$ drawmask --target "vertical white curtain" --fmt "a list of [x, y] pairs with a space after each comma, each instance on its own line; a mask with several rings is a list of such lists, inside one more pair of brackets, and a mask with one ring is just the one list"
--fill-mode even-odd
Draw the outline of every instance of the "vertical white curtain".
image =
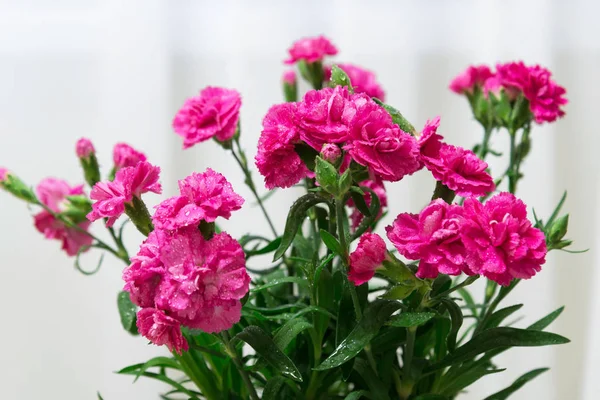
[[[565, 313], [548, 329], [571, 338], [572, 344], [556, 347], [515, 349], [499, 357], [499, 367], [509, 367], [506, 372], [485, 377], [461, 398], [476, 400], [511, 383], [516, 377], [533, 368], [549, 366], [553, 369], [525, 386], [514, 399], [597, 399], [596, 374], [600, 369], [600, 347], [594, 338], [599, 330], [600, 297], [595, 296], [600, 219], [596, 207], [599, 191], [595, 108], [600, 102], [598, 3], [583, 0], [483, 1], [241, 1], [57, 1], [0, 1], [0, 166], [7, 166], [32, 184], [48, 175], [81, 181], [73, 146], [77, 137], [92, 137], [104, 166], [109, 168], [112, 143], [123, 140], [145, 151], [152, 162], [161, 165], [165, 197], [176, 192], [176, 180], [209, 166], [227, 175], [248, 202], [224, 227], [235, 235], [267, 227], [243, 185], [241, 173], [226, 153], [213, 143], [205, 143], [183, 153], [180, 139], [171, 132], [170, 120], [184, 100], [208, 84], [237, 88], [243, 95], [242, 142], [253, 158], [262, 118], [271, 104], [282, 101], [279, 82], [287, 47], [297, 38], [324, 33], [341, 50], [335, 60], [350, 62], [375, 70], [389, 100], [417, 126], [441, 114], [441, 132], [450, 142], [468, 147], [481, 137], [481, 129], [471, 118], [466, 100], [447, 91], [448, 81], [469, 64], [523, 59], [526, 63], [539, 63], [553, 70], [556, 80], [567, 88], [570, 102], [565, 120], [532, 131], [533, 149], [523, 168], [526, 176], [520, 186], [520, 197], [541, 216], [547, 217], [565, 189], [570, 193], [564, 210], [571, 213], [569, 236], [577, 248], [593, 250], [576, 256], [553, 251], [540, 275], [519, 285], [510, 301], [523, 304], [521, 327], [565, 304]], [[72, 399], [93, 398], [97, 389], [108, 399], [155, 398], [161, 386], [142, 379], [132, 386], [130, 378], [112, 374], [115, 370], [165, 352], [121, 331], [115, 304], [122, 265], [108, 257], [99, 274], [88, 278], [76, 273], [56, 242], [44, 241], [31, 225], [31, 211], [5, 195], [0, 195], [0, 249], [4, 285], [0, 295], [3, 311], [3, 358], [1, 391], [7, 399], [57, 398]], [[425, 172], [388, 186], [390, 197], [389, 221], [399, 212], [417, 212], [429, 199], [434, 181]], [[280, 230], [295, 191], [278, 192], [267, 204]], [[128, 244], [133, 253], [141, 238], [131, 230]], [[493, 138], [496, 148], [507, 148], [506, 134]], [[505, 159], [490, 161], [495, 172], [502, 170]], [[89, 254], [84, 261], [92, 266], [97, 256]]]

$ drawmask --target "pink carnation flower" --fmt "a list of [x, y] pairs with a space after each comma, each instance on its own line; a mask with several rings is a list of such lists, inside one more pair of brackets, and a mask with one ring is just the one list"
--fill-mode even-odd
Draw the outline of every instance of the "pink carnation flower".
[[184, 149], [214, 137], [219, 141], [223, 142], [232, 138], [235, 134], [238, 125], [241, 102], [241, 97], [238, 91], [217, 87], [205, 87], [198, 96], [187, 99], [183, 106], [176, 115], [173, 121], [173, 127], [176, 133], [184, 139]]
[[[376, 79], [376, 75], [371, 71], [352, 64], [335, 64], [348, 75], [351, 84], [355, 93], [363, 93], [370, 97], [374, 97], [380, 99], [381, 101], [385, 101], [385, 93]], [[331, 66], [327, 66], [325, 72], [325, 79], [329, 80], [331, 76]]]
[[358, 108], [357, 114], [352, 123], [349, 142], [344, 148], [358, 164], [365, 166], [376, 175], [387, 181], [397, 181], [417, 171], [421, 166], [419, 159], [419, 150], [416, 140], [410, 135], [401, 130], [398, 126], [392, 122], [392, 118], [387, 111], [369, 99], [365, 105]]
[[284, 83], [292, 86], [296, 84], [296, 72], [293, 70], [289, 70], [285, 71], [282, 77], [283, 84]]
[[356, 250], [350, 254], [350, 266], [348, 275], [348, 279], [353, 282], [356, 287], [368, 281], [374, 276], [376, 270], [386, 258], [386, 246], [384, 241], [379, 235], [370, 233], [365, 233], [360, 238], [358, 246]]
[[338, 50], [328, 39], [322, 36], [311, 38], [304, 38], [296, 41], [289, 50], [290, 59], [285, 60], [285, 64], [293, 64], [301, 60], [311, 63], [324, 60], [322, 59], [328, 55], [332, 56], [337, 54]]
[[483, 204], [473, 198], [466, 198], [464, 205], [464, 217], [461, 223], [461, 238], [467, 251], [466, 261], [470, 269], [475, 273], [480, 274], [502, 285], [508, 285], [513, 278], [522, 279], [530, 278], [540, 271], [545, 261], [547, 250], [543, 232], [533, 226], [527, 218], [526, 205], [512, 194], [504, 192], [496, 195]]
[[476, 86], [482, 86], [493, 74], [489, 67], [484, 65], [477, 66], [470, 66], [463, 72], [452, 80], [449, 86], [450, 90], [458, 94], [468, 93], [472, 93]]
[[77, 141], [76, 146], [76, 153], [79, 159], [80, 158], [87, 158], [91, 155], [95, 153], [95, 149], [92, 143], [89, 139], [85, 138], [82, 138]]
[[295, 144], [300, 143], [300, 129], [296, 123], [296, 113], [297, 107], [296, 103], [284, 103], [271, 107], [263, 120], [263, 128], [258, 145], [258, 151], [255, 159], [257, 168], [263, 177], [267, 188], [272, 189], [276, 187], [285, 188], [293, 186], [310, 172], [295, 150]]
[[449, 145], [441, 141], [443, 137], [437, 134], [440, 120], [438, 116], [432, 121], [427, 121], [419, 142], [422, 162], [432, 173], [435, 179], [441, 182], [460, 196], [482, 196], [494, 190], [495, 186], [492, 178], [486, 170], [488, 167], [487, 163], [477, 157], [472, 151], [459, 147]]
[[116, 174], [114, 181], [98, 182], [92, 189], [90, 196], [91, 200], [96, 200], [92, 206], [92, 211], [86, 216], [91, 222], [103, 218], [108, 218], [107, 222], [107, 226], [112, 226], [117, 219], [125, 212], [125, 203], [131, 203], [135, 197], [140, 198], [143, 193], [151, 192], [159, 194], [163, 191], [159, 182], [158, 184], [160, 168], [147, 162], [141, 162], [133, 167], [127, 167], [119, 170]]
[[196, 226], [203, 220], [207, 222], [214, 222], [219, 216], [229, 220], [231, 212], [240, 209], [244, 202], [243, 198], [233, 191], [232, 186], [223, 175], [209, 168], [205, 173], [194, 173], [183, 180], [179, 181], [180, 195], [166, 200], [157, 206], [153, 219], [154, 226], [160, 229], [172, 230], [187, 226]]
[[8, 169], [1, 167], [0, 168], [0, 183], [8, 179], [9, 172]]
[[[379, 199], [381, 208], [380, 209], [377, 218], [380, 218], [383, 214], [384, 210], [388, 205], [386, 189], [381, 178], [377, 178], [373, 179], [369, 179], [359, 183], [359, 186], [368, 188], [374, 191]], [[351, 215], [350, 214], [351, 225], [354, 230], [358, 227], [364, 218], [364, 215], [356, 207], [351, 198], [347, 204], [353, 209]], [[371, 193], [366, 192], [364, 198], [367, 206], [371, 206]]]
[[565, 114], [561, 107], [567, 104], [568, 100], [565, 98], [566, 90], [562, 87], [558, 85], [552, 80], [550, 71], [538, 65], [531, 67], [526, 66], [523, 62], [513, 62], [497, 65], [497, 75], [502, 86], [510, 90], [516, 89], [522, 92], [525, 97], [529, 102], [531, 111], [534, 116], [535, 121], [539, 124], [546, 122], [552, 122]]
[[[62, 242], [62, 249], [70, 256], [76, 256], [81, 249], [91, 245], [93, 240], [90, 236], [85, 233], [90, 225], [90, 221], [83, 221], [77, 225], [83, 230], [83, 232], [75, 228], [67, 227], [63, 222], [56, 218], [49, 212], [44, 210], [34, 216], [35, 228], [47, 238], [59, 240]], [[65, 181], [52, 178], [46, 178], [39, 183], [36, 189], [38, 197], [41, 202], [55, 213], [59, 213], [65, 210], [67, 201], [66, 197], [74, 195], [83, 195], [83, 185], [72, 187]]]
[[319, 90], [312, 90], [306, 93], [302, 102], [299, 103], [297, 113], [298, 123], [302, 129], [300, 138], [319, 152], [324, 143], [340, 143], [344, 142], [348, 139], [349, 127], [356, 113], [357, 106], [366, 103], [369, 97], [363, 96], [352, 96], [346, 87], [338, 86], [334, 88], [326, 88]]
[[136, 166], [138, 163], [146, 161], [146, 156], [129, 145], [125, 143], [117, 143], [113, 149], [113, 160], [115, 168], [117, 171], [123, 168]]
[[402, 255], [411, 260], [420, 260], [416, 276], [420, 278], [434, 278], [440, 273], [452, 275], [459, 275], [461, 271], [471, 275], [472, 273], [465, 265], [465, 250], [460, 235], [460, 221], [462, 210], [460, 206], [448, 204], [440, 199], [436, 199], [424, 208], [419, 215], [406, 213], [400, 214], [390, 226], [386, 227], [387, 236]]
[[162, 311], [152, 308], [144, 308], [137, 312], [137, 325], [139, 333], [148, 339], [153, 343], [157, 345], [166, 345], [170, 351], [174, 351], [180, 354], [184, 351], [188, 351], [188, 345], [187, 341], [182, 334], [180, 324], [177, 320], [167, 315]]
[[193, 329], [200, 329], [209, 333], [218, 332], [229, 328], [239, 321], [241, 314], [241, 299], [248, 292], [250, 279], [245, 268], [245, 256], [240, 244], [225, 232], [217, 234], [207, 241], [196, 228], [187, 228], [171, 233], [163, 233], [159, 230], [152, 231], [138, 254], [123, 275], [126, 282], [125, 290], [130, 291], [133, 303], [147, 305], [154, 302], [154, 307], [165, 312], [183, 325]]

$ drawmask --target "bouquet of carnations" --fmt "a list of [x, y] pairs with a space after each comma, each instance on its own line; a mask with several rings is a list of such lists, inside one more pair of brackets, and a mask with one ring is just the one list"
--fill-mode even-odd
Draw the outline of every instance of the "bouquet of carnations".
[[[41, 210], [33, 216], [36, 229], [49, 239], [58, 239], [81, 273], [94, 274], [80, 265], [80, 254], [91, 251], [107, 252], [124, 263], [124, 287], [117, 302], [123, 328], [144, 342], [167, 347], [170, 354], [123, 368], [118, 373], [161, 380], [169, 387], [162, 399], [384, 399], [440, 400], [456, 398], [478, 379], [504, 370], [494, 357], [513, 347], [563, 344], [569, 339], [544, 331], [562, 312], [562, 307], [520, 329], [506, 321], [523, 305], [501, 306], [516, 285], [540, 272], [550, 250], [567, 250], [568, 215], [560, 215], [564, 195], [549, 218], [541, 219], [515, 195], [525, 161], [531, 150], [533, 126], [553, 122], [564, 115], [565, 89], [555, 83], [547, 69], [518, 62], [472, 66], [451, 82], [450, 89], [468, 100], [474, 117], [483, 127], [482, 141], [469, 150], [446, 143], [439, 133], [440, 117], [432, 118], [419, 130], [389, 104], [373, 73], [355, 65], [326, 63], [326, 57], [338, 54], [335, 46], [323, 36], [294, 42], [285, 63], [296, 68], [283, 73], [284, 102], [267, 110], [254, 162], [268, 193], [255, 180], [251, 165], [241, 145], [240, 94], [230, 88], [208, 87], [186, 101], [173, 120], [173, 130], [182, 137], [184, 150], [211, 139], [239, 164], [248, 186], [270, 229], [236, 238], [218, 228], [220, 220], [233, 218], [245, 202], [227, 178], [211, 168], [179, 180], [179, 192], [149, 211], [143, 199], [150, 192], [161, 195], [160, 168], [149, 162], [144, 154], [121, 142], [114, 147], [113, 168], [103, 178], [92, 141], [79, 139], [75, 148], [90, 192], [56, 178], [45, 178], [34, 190], [12, 172], [0, 168], [0, 188]], [[435, 180], [430, 204], [397, 215], [385, 187], [425, 168]], [[300, 186], [304, 193], [292, 204], [282, 233], [272, 221], [265, 205], [274, 190]], [[528, 371], [507, 388], [490, 388], [489, 400], [505, 399], [547, 368]], [[132, 257], [124, 245], [123, 228], [129, 220], [146, 238]], [[499, 156], [507, 161], [506, 170], [492, 172], [484, 159]], [[93, 221], [107, 229], [111, 239], [108, 243], [89, 230]], [[508, 134], [511, 146], [506, 150], [493, 147], [495, 137]], [[297, 73], [313, 88], [298, 99]], [[487, 280], [480, 297], [469, 291], [469, 285], [479, 279]], [[396, 216], [388, 226], [378, 224], [390, 210]]]

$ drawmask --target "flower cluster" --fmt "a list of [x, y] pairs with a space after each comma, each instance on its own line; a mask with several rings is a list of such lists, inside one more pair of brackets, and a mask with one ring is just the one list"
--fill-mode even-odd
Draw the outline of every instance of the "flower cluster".
[[554, 82], [550, 71], [538, 65], [528, 66], [521, 62], [498, 63], [495, 72], [485, 65], [479, 66], [471, 66], [452, 81], [449, 88], [456, 93], [472, 94], [477, 87], [487, 93], [491, 92], [497, 94], [502, 89], [512, 101], [521, 95], [529, 102], [529, 108], [535, 121], [539, 124], [546, 122], [552, 122], [566, 114], [562, 108], [568, 102], [565, 97], [566, 91], [563, 87]]
[[133, 302], [142, 308], [138, 313], [137, 327], [140, 333], [157, 345], [167, 345], [171, 350], [180, 352], [189, 348], [181, 330], [182, 325], [191, 329], [198, 329], [211, 333], [228, 329], [241, 318], [241, 298], [248, 292], [250, 279], [245, 268], [245, 257], [241, 245], [227, 233], [205, 233], [198, 229], [201, 224], [214, 222], [217, 217], [229, 218], [231, 212], [241, 207], [243, 199], [233, 191], [231, 184], [221, 175], [210, 169], [203, 173], [195, 173], [179, 182], [180, 195], [167, 199], [157, 206], [153, 219], [155, 230], [151, 232], [130, 265], [122, 274], [126, 284], [124, 290], [128, 291]]
[[464, 206], [446, 204], [442, 199], [435, 200], [421, 211], [418, 215], [405, 213], [398, 215], [394, 223], [386, 228], [387, 236], [402, 255], [411, 260], [420, 260], [418, 270], [416, 275], [421, 278], [434, 278], [440, 273], [451, 275], [457, 275], [463, 272], [469, 275], [480, 274], [502, 285], [507, 285], [514, 279], [529, 279], [538, 272], [545, 261], [545, 255], [547, 251], [543, 232], [533, 226], [527, 218], [526, 208], [523, 202], [510, 193], [503, 192], [496, 195], [483, 204], [473, 197], [466, 198]]

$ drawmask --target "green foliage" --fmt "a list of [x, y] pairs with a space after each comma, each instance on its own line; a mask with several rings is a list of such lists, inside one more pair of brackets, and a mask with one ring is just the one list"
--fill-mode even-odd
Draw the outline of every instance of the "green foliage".
[[136, 306], [131, 302], [129, 292], [121, 291], [118, 295], [117, 302], [121, 323], [124, 329], [132, 334], [137, 335], [136, 316]]

